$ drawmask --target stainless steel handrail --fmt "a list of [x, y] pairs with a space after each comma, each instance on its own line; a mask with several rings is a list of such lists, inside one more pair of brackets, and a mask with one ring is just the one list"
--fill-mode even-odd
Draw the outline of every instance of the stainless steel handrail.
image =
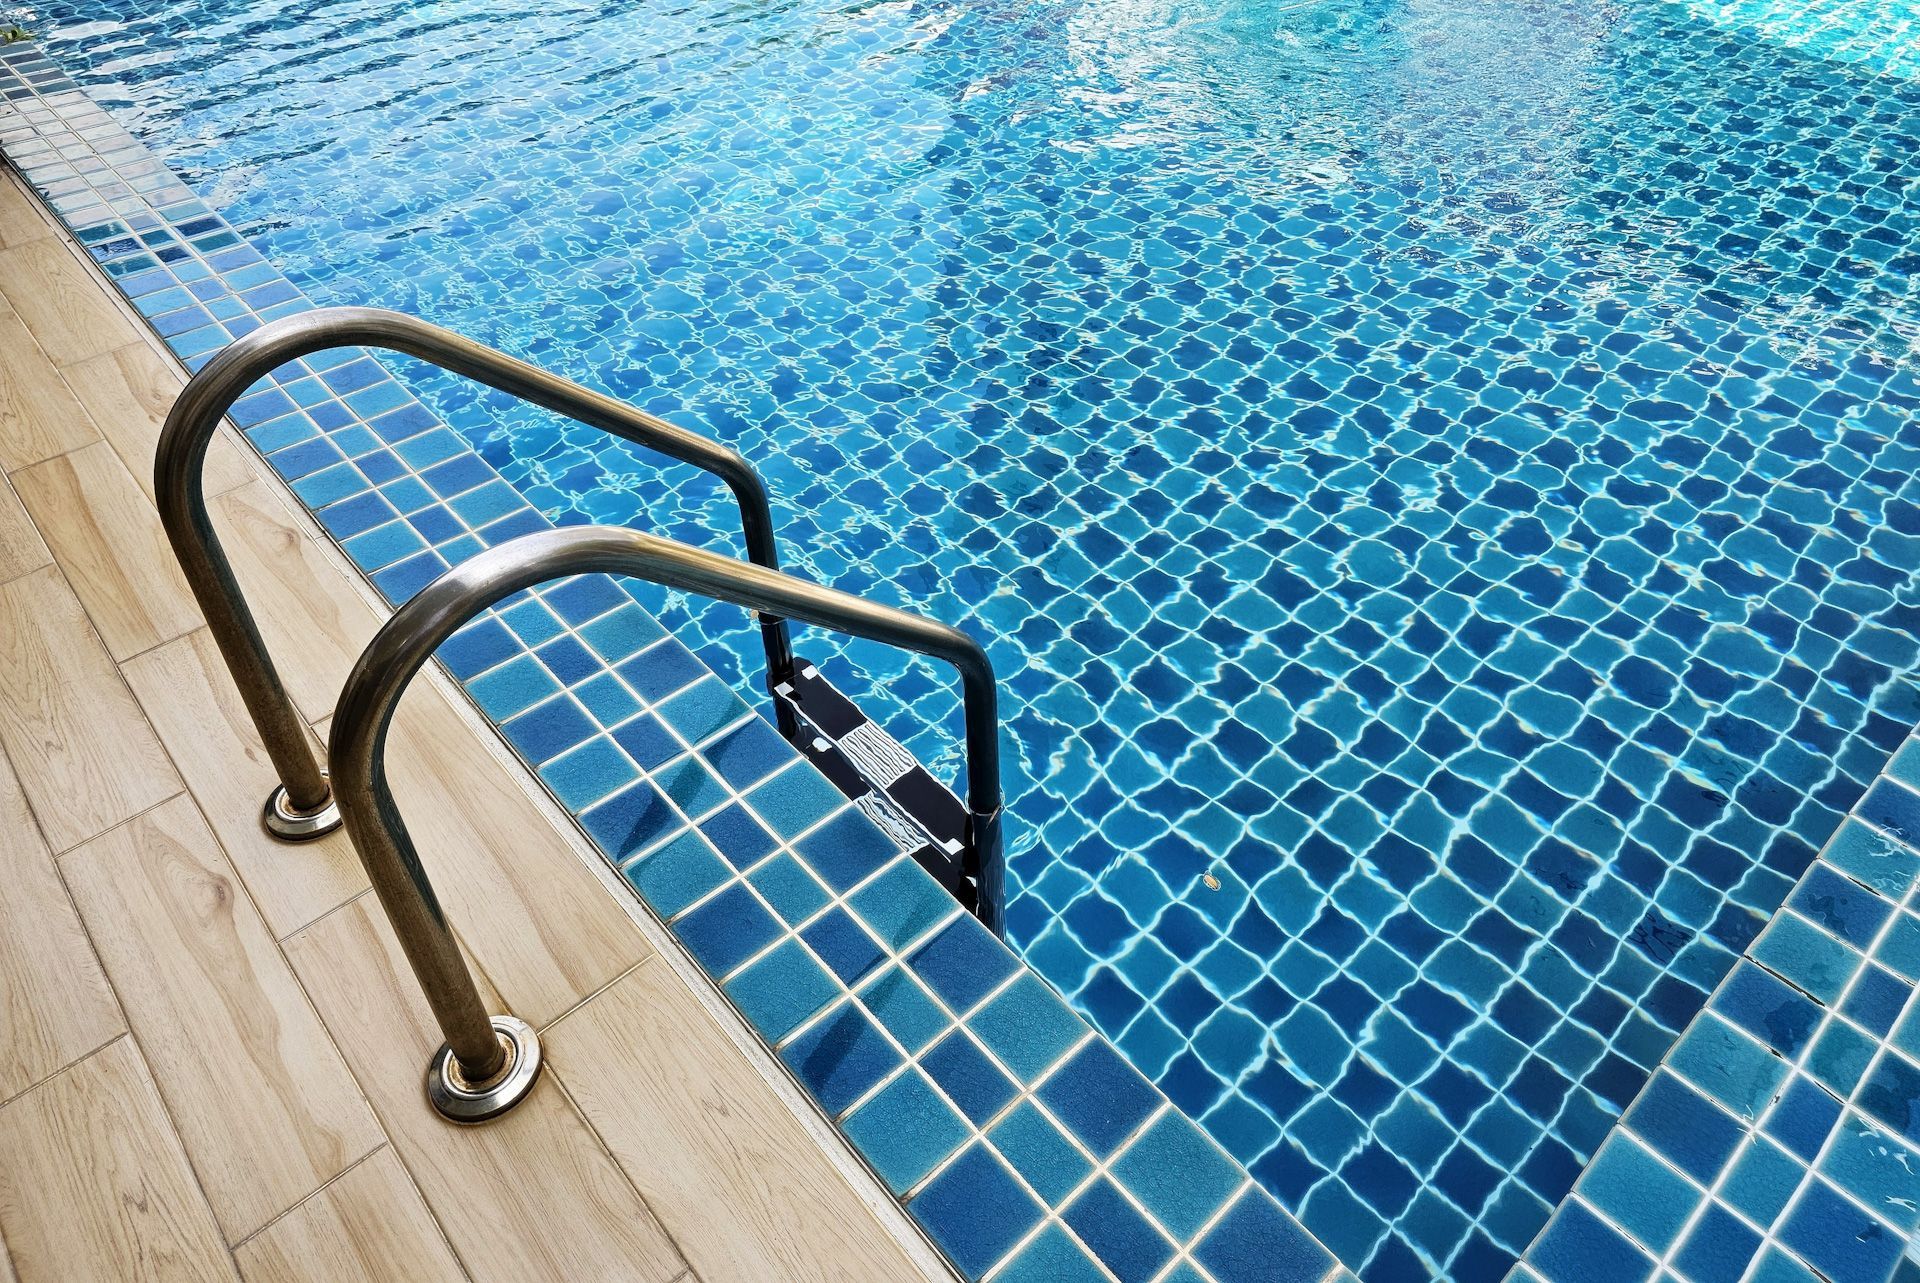
[[447, 1041], [428, 1068], [428, 1096], [447, 1117], [470, 1123], [499, 1114], [527, 1093], [539, 1068], [539, 1045], [533, 1030], [509, 1017], [489, 1017], [390, 791], [384, 759], [388, 729], [402, 692], [437, 647], [476, 615], [517, 591], [562, 576], [596, 572], [629, 576], [903, 648], [950, 662], [961, 674], [966, 721], [971, 846], [979, 853], [983, 917], [997, 933], [1003, 884], [996, 695], [992, 664], [978, 643], [952, 627], [757, 566], [620, 527], [574, 527], [527, 534], [482, 552], [446, 572], [398, 609], [375, 636], [346, 680], [332, 726], [328, 756], [338, 802], [349, 832]]
[[[726, 483], [739, 505], [749, 560], [774, 571], [779, 565], [766, 487], [742, 455], [720, 444], [425, 321], [388, 310], [351, 307], [312, 310], [271, 322], [232, 342], [195, 374], [174, 404], [161, 433], [155, 464], [156, 500], [166, 533], [281, 782], [266, 804], [262, 822], [274, 836], [295, 841], [318, 837], [340, 824], [325, 774], [310, 750], [305, 725], [290, 700], [238, 585], [208, 514], [202, 479], [205, 454], [220, 421], [260, 378], [288, 362], [317, 351], [347, 347], [372, 347], [412, 356], [715, 474]], [[792, 652], [785, 620], [762, 613], [760, 621], [769, 667], [769, 693], [793, 674]], [[793, 733], [792, 715], [776, 697], [776, 712], [784, 732]]]

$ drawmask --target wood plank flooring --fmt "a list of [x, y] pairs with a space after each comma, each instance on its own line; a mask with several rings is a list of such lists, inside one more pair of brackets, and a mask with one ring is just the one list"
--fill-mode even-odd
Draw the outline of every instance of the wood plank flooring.
[[[243, 1279], [247, 1282], [620, 1280], [624, 1283], [896, 1283], [953, 1277], [843, 1153], [821, 1148], [790, 1084], [738, 1038], [618, 902], [523, 771], [483, 737], [442, 678], [424, 677], [403, 703], [390, 752], [395, 788], [491, 1003], [546, 1028], [547, 1075], [521, 1109], [480, 1129], [449, 1126], [425, 1105], [420, 1079], [439, 1036], [344, 833], [298, 847], [267, 839], [257, 816], [275, 777], [158, 528], [150, 474], [154, 440], [184, 374], [4, 166], [0, 165], [0, 636], [0, 1143], [0, 1283]], [[209, 506], [290, 692], [314, 730], [323, 730], [344, 673], [381, 619], [369, 596], [257, 457], [224, 430], [208, 461]]]

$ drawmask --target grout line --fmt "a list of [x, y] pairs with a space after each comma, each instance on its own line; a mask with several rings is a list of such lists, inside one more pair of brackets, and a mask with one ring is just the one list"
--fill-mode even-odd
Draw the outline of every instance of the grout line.
[[555, 1015], [549, 1018], [544, 1026], [535, 1031], [543, 1035], [571, 1015], [583, 1009], [598, 997], [636, 972], [653, 960], [654, 954], [650, 951], [635, 962]]
[[[131, 1037], [130, 1030], [126, 1027], [86, 1053], [71, 1060], [37, 1082], [0, 1102], [0, 1109], [13, 1105], [64, 1076], [80, 1065], [121, 1040]], [[118, 996], [116, 991], [114, 997], [117, 1005]]]
[[[646, 1196], [627, 1167], [614, 1152], [606, 1138], [602, 1135], [565, 1081], [565, 1075], [557, 1065], [549, 1064], [546, 1069], [566, 1105], [612, 1166], [622, 1177], [663, 1238], [669, 1243], [685, 1269], [680, 1277], [691, 1274], [690, 1258]], [[632, 974], [651, 960], [644, 959], [622, 975]]]
[[228, 1246], [229, 1252], [236, 1252], [242, 1247], [318, 1197], [359, 1167], [381, 1153], [393, 1149], [391, 1141], [383, 1136], [382, 1141], [364, 1154], [355, 1159], [304, 1196]]

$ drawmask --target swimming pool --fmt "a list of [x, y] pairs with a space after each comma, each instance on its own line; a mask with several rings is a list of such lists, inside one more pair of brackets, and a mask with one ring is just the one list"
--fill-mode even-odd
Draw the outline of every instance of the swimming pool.
[[[1914, 720], [1911, 555], [1915, 87], [1886, 69], [1713, 27], [1664, 4], [1495, 6], [1446, 5], [689, 7], [650, 18], [581, 6], [504, 19], [477, 6], [176, 6], [162, 19], [99, 3], [54, 8], [50, 44], [321, 302], [384, 302], [451, 324], [735, 442], [770, 476], [794, 563], [823, 580], [923, 607], [993, 638], [1012, 713], [1013, 935], [1030, 959], [1349, 1262], [1375, 1277], [1493, 1277], [1526, 1242], [1665, 1047]], [[513, 420], [424, 385], [533, 501], [562, 518], [628, 521], [691, 540], [727, 526], [723, 498], [638, 465], [598, 436]], [[930, 762], [953, 743], [941, 681], [854, 649], [844, 681]], [[668, 618], [753, 673], [754, 639], [674, 607]]]

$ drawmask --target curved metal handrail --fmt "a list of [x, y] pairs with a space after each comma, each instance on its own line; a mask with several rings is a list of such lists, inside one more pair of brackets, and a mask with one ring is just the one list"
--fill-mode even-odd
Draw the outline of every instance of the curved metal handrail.
[[[267, 802], [262, 821], [275, 836], [298, 841], [328, 832], [339, 823], [325, 774], [310, 750], [305, 727], [278, 675], [210, 520], [203, 487], [204, 458], [219, 422], [259, 379], [285, 363], [321, 350], [365, 346], [412, 356], [720, 476], [738, 501], [749, 560], [774, 571], [779, 567], [773, 522], [765, 486], [743, 456], [727, 447], [418, 318], [382, 309], [343, 307], [303, 312], [266, 324], [229, 344], [196, 373], [176, 401], [161, 432], [155, 463], [156, 498], [165, 531], [282, 783]], [[761, 615], [770, 693], [793, 674], [793, 657], [785, 621]], [[791, 732], [791, 714], [775, 699], [783, 731]]]
[[960, 671], [964, 695], [971, 847], [979, 853], [982, 917], [997, 933], [1003, 885], [996, 693], [991, 663], [979, 643], [949, 626], [771, 570], [624, 528], [574, 527], [527, 534], [482, 552], [446, 572], [398, 609], [375, 636], [346, 680], [332, 726], [327, 757], [348, 831], [447, 1040], [428, 1070], [429, 1097], [456, 1121], [480, 1121], [511, 1107], [530, 1087], [538, 1066], [538, 1042], [532, 1031], [509, 1017], [489, 1018], [390, 791], [384, 760], [387, 732], [401, 694], [435, 649], [472, 618], [514, 592], [562, 576], [596, 572], [630, 576], [904, 648], [949, 662]]

